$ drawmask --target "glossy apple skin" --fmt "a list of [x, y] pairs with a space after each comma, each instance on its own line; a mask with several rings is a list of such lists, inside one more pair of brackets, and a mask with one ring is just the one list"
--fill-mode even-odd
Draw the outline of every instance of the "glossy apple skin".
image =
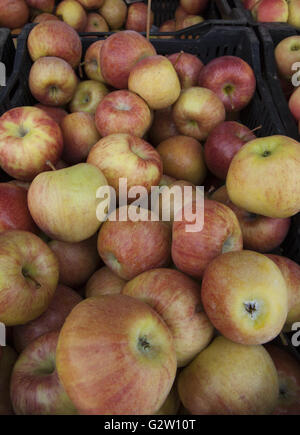
[[47, 309], [55, 291], [58, 281], [59, 270], [58, 267], [58, 261], [48, 246], [37, 236], [32, 233], [25, 231], [10, 230], [0, 234], [0, 240], [1, 276], [0, 285], [0, 321], [8, 326], [12, 326], [28, 322], [38, 317]]
[[58, 376], [55, 364], [55, 357], [59, 331], [51, 331], [39, 337], [28, 345], [24, 351], [19, 356], [12, 371], [10, 390], [11, 398], [15, 414], [20, 415], [65, 415], [78, 414], [66, 393]]
[[103, 3], [99, 9], [99, 13], [104, 17], [108, 24], [111, 30], [117, 30], [122, 28], [125, 23], [127, 14], [127, 7], [126, 3], [122, 0], [103, 0]]
[[46, 311], [39, 317], [23, 325], [13, 327], [13, 344], [18, 353], [20, 353], [32, 342], [42, 335], [52, 331], [60, 330], [63, 325], [66, 318], [74, 307], [76, 305], [83, 299], [77, 292], [68, 287], [61, 284], [58, 284], [52, 299]]
[[186, 13], [191, 14], [201, 14], [206, 8], [208, 4], [208, 0], [180, 0], [180, 5], [184, 10]]
[[71, 243], [54, 240], [49, 242], [48, 246], [49, 246], [56, 256], [59, 262], [60, 278], [60, 283], [64, 284], [71, 287], [78, 288], [85, 284], [87, 281], [100, 265], [101, 262], [97, 250], [97, 236], [92, 237], [79, 243]]
[[0, 0], [0, 8], [1, 12], [0, 23], [0, 27], [6, 27], [12, 29], [20, 28], [24, 26], [29, 20], [29, 8], [24, 0]]
[[102, 137], [112, 134], [119, 133], [124, 133], [131, 134], [138, 137], [143, 137], [148, 130], [152, 122], [152, 115], [150, 109], [144, 100], [134, 93], [126, 90], [120, 90], [111, 92], [103, 98], [97, 107], [95, 115], [95, 121], [97, 129]]
[[272, 359], [277, 370], [279, 381], [279, 401], [272, 415], [300, 415], [300, 373], [299, 362], [287, 351], [283, 348], [268, 343], [265, 347]]
[[297, 263], [286, 257], [272, 254], [266, 255], [278, 266], [285, 280], [287, 288], [288, 296], [288, 313], [286, 321], [283, 331], [290, 332], [293, 324], [300, 321], [300, 267]]
[[[126, 21], [125, 26], [126, 30], [131, 30], [139, 32], [146, 32], [147, 28], [147, 22], [148, 8], [147, 4], [140, 2], [131, 4], [128, 8]], [[151, 10], [150, 25], [150, 29], [154, 22], [154, 14]]]
[[78, 0], [82, 5], [84, 8], [89, 9], [95, 9], [101, 7], [104, 2], [104, 0]]
[[[133, 413], [137, 415], [152, 414], [161, 407], [170, 391], [176, 375], [176, 355], [171, 334], [167, 326], [156, 312], [149, 306], [143, 302], [131, 297], [123, 295], [107, 295], [94, 298], [88, 298], [76, 306], [67, 319], [60, 334], [56, 356], [58, 374], [71, 399], [81, 414], [126, 415]], [[119, 380], [117, 383], [110, 381], [117, 376]], [[147, 345], [147, 352], [143, 349]]]
[[108, 267], [104, 266], [94, 273], [90, 278], [86, 284], [85, 289], [85, 294], [86, 298], [91, 297], [95, 297], [107, 294], [120, 294], [122, 289], [127, 281], [121, 278], [110, 270]]
[[132, 135], [126, 134], [113, 134], [100, 139], [94, 146], [88, 155], [87, 162], [99, 168], [105, 176], [110, 186], [114, 187], [115, 191], [119, 194], [119, 178], [126, 178], [128, 189], [137, 186], [144, 186], [149, 193], [152, 186], [158, 185], [160, 179], [162, 175], [162, 162], [159, 153], [147, 142], [142, 139]]
[[55, 0], [26, 0], [27, 5], [31, 8], [38, 11], [38, 12], [51, 13], [53, 12], [55, 4]]
[[65, 116], [61, 123], [61, 127], [64, 141], [64, 147], [62, 156], [63, 160], [70, 164], [75, 164], [86, 160], [90, 150], [100, 139], [100, 135], [97, 130], [95, 124], [93, 117], [89, 113], [81, 112], [74, 112]]
[[300, 121], [300, 90], [299, 88], [295, 88], [294, 92], [292, 94], [289, 99], [289, 108], [296, 121]]
[[57, 7], [55, 12], [57, 16], [74, 29], [79, 32], [83, 32], [87, 24], [87, 14], [81, 4], [74, 0], [64, 0], [59, 3]]
[[61, 155], [63, 147], [63, 140], [61, 131], [57, 123], [44, 112], [38, 108], [27, 106], [12, 109], [4, 113], [0, 119], [0, 161], [2, 169], [14, 178], [24, 181], [31, 181], [37, 174], [48, 169], [49, 167], [46, 162], [49, 161], [55, 165], [59, 159]]
[[200, 285], [190, 278], [177, 270], [164, 268], [159, 268], [146, 271], [126, 283], [122, 290], [122, 294], [140, 299], [150, 305], [162, 318], [168, 326], [172, 334], [177, 358], [177, 363], [178, 367], [186, 366], [195, 356], [205, 348], [213, 337], [214, 329], [203, 310], [201, 300], [201, 289]]
[[287, 218], [292, 216], [300, 210], [300, 186], [299, 171], [300, 151], [299, 142], [285, 136], [276, 135], [265, 138], [260, 138], [249, 142], [242, 147], [233, 158], [229, 168], [226, 180], [226, 185], [229, 197], [235, 205], [250, 212], [273, 218]]
[[11, 374], [15, 363], [17, 358], [17, 354], [15, 350], [10, 346], [4, 346], [0, 351], [0, 415], [12, 415], [13, 411], [10, 396], [10, 386]]
[[[137, 275], [149, 269], [168, 266], [170, 261], [171, 235], [171, 231], [169, 227], [166, 223], [157, 221], [139, 221], [135, 222], [129, 219], [125, 221], [118, 220], [114, 221], [107, 221], [103, 224], [101, 229], [98, 234], [98, 251], [100, 256], [106, 265], [115, 273], [120, 277], [126, 280], [132, 279]], [[151, 217], [149, 211], [149, 218]]]
[[198, 77], [203, 65], [202, 61], [196, 56], [192, 54], [183, 52], [181, 53], [175, 53], [168, 56], [167, 57], [172, 63], [179, 77], [182, 89], [192, 87], [197, 85], [198, 81]]
[[88, 33], [89, 32], [109, 32], [109, 27], [105, 20], [100, 14], [96, 13], [89, 13], [87, 16], [87, 21], [84, 30], [84, 32]]
[[50, 57], [42, 57], [36, 60], [32, 66], [29, 75], [29, 87], [32, 94], [36, 100], [45, 105], [52, 106], [63, 106], [70, 102], [76, 90], [79, 80], [70, 64], [61, 58], [48, 56]]
[[220, 123], [225, 121], [225, 108], [220, 98], [209, 89], [198, 87], [192, 87], [182, 91], [181, 94], [173, 107], [172, 114], [176, 127], [180, 134], [188, 136], [191, 136], [200, 141], [206, 140], [210, 132]]
[[102, 45], [103, 47], [104, 40], [98, 40], [90, 45], [87, 49], [84, 60], [84, 69], [86, 74], [88, 78], [92, 80], [96, 80], [101, 82], [105, 82], [101, 72], [100, 60], [100, 56]]
[[168, 108], [154, 111], [153, 122], [149, 131], [149, 137], [150, 143], [154, 146], [156, 146], [164, 140], [179, 134], [173, 119], [172, 114], [172, 107]]
[[33, 23], [41, 23], [47, 21], [59, 21], [59, 18], [52, 14], [48, 13], [43, 13], [38, 15], [34, 18]]
[[110, 35], [105, 41], [101, 49], [100, 62], [101, 71], [105, 81], [117, 89], [128, 89], [128, 78], [131, 70], [138, 61], [147, 56], [152, 56], [156, 54], [156, 51], [152, 44], [142, 35], [134, 31], [122, 31]]
[[287, 2], [284, 0], [262, 0], [256, 3], [251, 10], [254, 19], [260, 22], [288, 22], [289, 10]]
[[[217, 330], [225, 337], [235, 342], [247, 345], [267, 343], [276, 337], [281, 331], [286, 321], [288, 310], [288, 297], [286, 284], [284, 278], [279, 269], [269, 258], [262, 254], [252, 251], [245, 250], [238, 252], [228, 252], [216, 258], [208, 265], [203, 276], [201, 292], [203, 305], [208, 317]], [[252, 303], [255, 308], [249, 308]]]
[[291, 222], [291, 218], [271, 218], [259, 215], [255, 215], [237, 207], [230, 200], [227, 193], [226, 186], [222, 186], [213, 193], [210, 198], [223, 203], [232, 209], [236, 215], [239, 221], [243, 236], [243, 244], [245, 249], [248, 249], [263, 253], [270, 252], [279, 247], [286, 237], [290, 228]]
[[39, 103], [34, 106], [44, 111], [49, 116], [60, 126], [63, 119], [68, 113], [63, 109], [59, 107], [54, 107], [42, 105], [42, 104]]
[[[212, 260], [223, 252], [234, 251], [240, 251], [243, 247], [242, 233], [236, 216], [229, 207], [212, 200], [204, 199], [204, 210], [198, 211], [204, 214], [204, 225], [202, 231], [194, 232], [186, 232], [186, 225], [191, 223], [184, 218], [180, 221], [174, 221], [172, 233], [172, 258], [176, 267], [183, 272], [195, 278], [202, 278], [206, 268]], [[192, 210], [195, 211], [195, 206]]]
[[92, 80], [84, 80], [79, 83], [76, 89], [72, 99], [69, 106], [71, 112], [85, 112], [90, 114], [93, 116], [95, 115], [98, 105], [102, 100], [109, 92], [106, 86], [102, 83], [98, 81]]
[[300, 35], [295, 35], [283, 39], [282, 41], [278, 43], [275, 49], [274, 53], [277, 66], [279, 72], [281, 76], [289, 80], [295, 72], [292, 68], [293, 64], [300, 61]]
[[8, 183], [0, 183], [0, 232], [8, 230], [22, 230], [37, 233], [38, 229], [35, 224], [29, 212], [27, 204], [27, 191], [22, 187]]
[[235, 56], [222, 56], [212, 60], [201, 69], [198, 80], [198, 85], [202, 87], [208, 88], [214, 92], [220, 98], [224, 105], [227, 112], [237, 112], [246, 107], [253, 97], [256, 87], [256, 79], [253, 70], [250, 65], [240, 58]]
[[300, 4], [299, 0], [291, 0], [288, 4], [289, 11], [288, 18], [288, 24], [297, 28], [298, 29], [300, 29]]
[[205, 155], [205, 161], [210, 171], [220, 179], [225, 180], [228, 172], [229, 167], [233, 157], [244, 144], [256, 138], [255, 134], [250, 131], [246, 126], [234, 121], [225, 121], [214, 128], [209, 135], [205, 143], [204, 149]]
[[67, 62], [74, 68], [78, 66], [81, 60], [82, 50], [82, 46], [80, 38], [77, 32], [72, 27], [65, 23], [60, 21], [47, 21], [38, 24], [30, 31], [27, 42], [29, 53], [33, 61], [36, 61], [38, 58], [46, 56], [55, 57], [59, 57], [63, 59]]
[[230, 341], [220, 335], [203, 351], [178, 375], [178, 389], [180, 400], [189, 413], [195, 415], [267, 415], [273, 413], [278, 400], [278, 378], [275, 366], [267, 351], [261, 345], [251, 346], [246, 346]]

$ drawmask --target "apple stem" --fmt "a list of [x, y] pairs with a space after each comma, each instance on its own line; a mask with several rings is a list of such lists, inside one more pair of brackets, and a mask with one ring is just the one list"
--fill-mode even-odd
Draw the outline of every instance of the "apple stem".
[[280, 336], [281, 341], [284, 346], [288, 346], [288, 343], [286, 338], [283, 333], [282, 331], [279, 336]]
[[150, 37], [150, 31], [151, 15], [151, 0], [148, 0], [147, 18], [147, 37], [148, 41]]
[[36, 288], [40, 288], [41, 286], [41, 284], [31, 276], [30, 277], [29, 273], [23, 271], [23, 274], [25, 278], [30, 280], [34, 282], [36, 286]]
[[258, 130], [262, 128], [262, 125], [259, 126], [251, 130], [252, 134], [253, 133]]
[[47, 160], [46, 162], [46, 166], [47, 165], [54, 171], [56, 171], [56, 169], [54, 165], [53, 165], [51, 161]]
[[178, 56], [174, 65], [174, 68], [176, 68], [177, 64], [179, 61], [182, 55], [183, 53], [184, 55], [184, 51], [181, 50], [179, 55]]

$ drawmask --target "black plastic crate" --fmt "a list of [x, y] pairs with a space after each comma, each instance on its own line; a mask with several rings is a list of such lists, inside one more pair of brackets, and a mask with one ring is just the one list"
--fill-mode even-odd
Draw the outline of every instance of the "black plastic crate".
[[[1, 76], [3, 73], [5, 77], [1, 77], [0, 83], [0, 105], [1, 103], [1, 96], [4, 92], [5, 88], [9, 81], [13, 70], [15, 57], [15, 52], [16, 54], [15, 48], [11, 34], [10, 30], [6, 28], [0, 28], [0, 62], [4, 65], [4, 69], [1, 65]], [[5, 86], [1, 86], [2, 84]]]

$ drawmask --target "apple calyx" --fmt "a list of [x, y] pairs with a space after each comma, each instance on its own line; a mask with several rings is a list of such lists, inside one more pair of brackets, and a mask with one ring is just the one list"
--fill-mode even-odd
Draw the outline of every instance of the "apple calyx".
[[222, 249], [222, 254], [224, 254], [224, 253], [232, 251], [233, 241], [233, 237], [232, 239], [231, 234], [225, 241], [223, 244]]
[[262, 157], [267, 157], [271, 155], [271, 151], [267, 150], [266, 150], [262, 153]]
[[139, 352], [146, 356], [150, 355], [150, 351], [152, 354], [153, 350], [153, 349], [146, 335], [145, 335], [138, 337], [138, 348]]
[[35, 370], [35, 374], [41, 376], [47, 376], [51, 375], [55, 372], [56, 368], [55, 363], [55, 359], [53, 358], [49, 358], [41, 363], [39, 367]]
[[250, 314], [251, 319], [255, 320], [257, 318], [258, 314], [258, 302], [256, 301], [246, 301], [245, 303], [244, 301], [244, 306], [247, 313]]
[[29, 130], [22, 125], [20, 125], [18, 133], [19, 133], [19, 137], [22, 138], [24, 138], [29, 132]]
[[33, 277], [31, 275], [27, 267], [25, 265], [22, 269], [22, 275], [28, 280], [32, 281], [35, 285], [37, 289], [41, 287], [41, 284]]

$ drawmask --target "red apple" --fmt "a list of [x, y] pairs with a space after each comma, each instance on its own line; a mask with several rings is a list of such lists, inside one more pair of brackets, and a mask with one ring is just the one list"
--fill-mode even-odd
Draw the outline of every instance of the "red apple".
[[149, 137], [150, 143], [154, 146], [156, 146], [164, 140], [170, 138], [179, 134], [172, 116], [172, 107], [167, 107], [169, 108], [154, 111], [153, 122], [151, 127], [149, 131]]
[[104, 2], [104, 0], [78, 0], [82, 5], [84, 8], [89, 9], [96, 9], [100, 7], [101, 7]]
[[84, 30], [84, 32], [109, 32], [109, 27], [106, 21], [105, 20], [100, 14], [96, 13], [89, 13], [87, 16], [87, 21]]
[[127, 7], [126, 3], [122, 0], [103, 0], [103, 3], [100, 8], [99, 12], [105, 19], [109, 25], [110, 29], [114, 31], [120, 29], [124, 26], [126, 20], [127, 12]]
[[[131, 30], [139, 32], [146, 32], [147, 29], [148, 5], [142, 2], [132, 3], [128, 8], [127, 15], [125, 26], [126, 30]], [[150, 29], [154, 22], [154, 13], [150, 10]]]
[[[182, 30], [188, 28], [188, 27], [203, 23], [205, 21], [203, 17], [199, 15], [190, 15], [191, 14], [184, 16], [185, 17], [176, 20], [176, 31]], [[182, 34], [181, 39], [185, 39], [185, 35], [183, 35]]]
[[79, 83], [73, 95], [73, 97], [70, 103], [70, 112], [85, 112], [91, 114], [92, 116], [95, 115], [98, 105], [104, 97], [109, 92], [106, 86], [102, 83], [98, 81], [92, 80], [84, 80]]
[[12, 415], [13, 411], [10, 396], [10, 388], [11, 374], [15, 363], [17, 359], [17, 354], [13, 348], [9, 346], [6, 346], [1, 349], [0, 347], [0, 415]]
[[255, 20], [259, 22], [288, 22], [289, 13], [288, 4], [286, 0], [260, 0], [255, 3], [251, 10], [252, 15]]
[[0, 8], [1, 12], [0, 19], [0, 27], [6, 27], [12, 29], [20, 28], [24, 26], [29, 20], [29, 8], [24, 0], [0, 0]]
[[59, 18], [56, 16], [52, 14], [47, 13], [43, 13], [38, 15], [33, 19], [33, 23], [41, 23], [47, 21], [59, 21]]
[[108, 267], [104, 266], [93, 274], [90, 278], [86, 284], [85, 289], [85, 297], [95, 297], [107, 294], [120, 294], [122, 289], [127, 282], [111, 271]]
[[49, 116], [60, 126], [63, 119], [68, 113], [63, 109], [59, 107], [54, 107], [42, 105], [42, 104], [39, 103], [34, 106], [44, 111]]
[[[176, 23], [174, 19], [173, 19], [165, 21], [159, 28], [159, 32], [161, 33], [168, 32], [175, 32], [176, 30]], [[160, 39], [171, 39], [174, 37], [171, 35], [167, 36], [159, 36]]]
[[281, 40], [276, 46], [274, 54], [278, 70], [281, 76], [286, 79], [290, 80], [292, 76], [295, 72], [293, 69], [293, 65], [298, 62], [300, 62], [300, 35], [292, 35], [294, 36], [287, 37]]
[[101, 72], [100, 61], [100, 56], [102, 45], [103, 47], [104, 40], [98, 40], [90, 45], [87, 49], [84, 60], [84, 69], [86, 74], [89, 79], [93, 80], [97, 80], [101, 82], [105, 82]]
[[87, 15], [82, 5], [75, 0], [62, 0], [58, 5], [56, 9], [56, 14], [59, 18], [70, 26], [77, 31], [80, 32], [84, 31], [87, 24]]
[[27, 5], [32, 9], [38, 13], [42, 12], [45, 13], [52, 13], [54, 9], [55, 4], [55, 0], [26, 0]]
[[292, 94], [289, 100], [289, 108], [293, 116], [298, 123], [300, 120], [300, 88], [296, 88]]
[[167, 56], [172, 63], [179, 77], [182, 89], [188, 88], [197, 85], [199, 73], [203, 66], [203, 64], [199, 58], [195, 55], [188, 53], [181, 52], [179, 53], [175, 53], [171, 55]]
[[190, 14], [179, 4], [176, 9], [175, 12], [175, 20], [178, 20]]
[[180, 0], [180, 5], [184, 10], [186, 12], [189, 14], [201, 14], [206, 8], [209, 2], [208, 0]]

